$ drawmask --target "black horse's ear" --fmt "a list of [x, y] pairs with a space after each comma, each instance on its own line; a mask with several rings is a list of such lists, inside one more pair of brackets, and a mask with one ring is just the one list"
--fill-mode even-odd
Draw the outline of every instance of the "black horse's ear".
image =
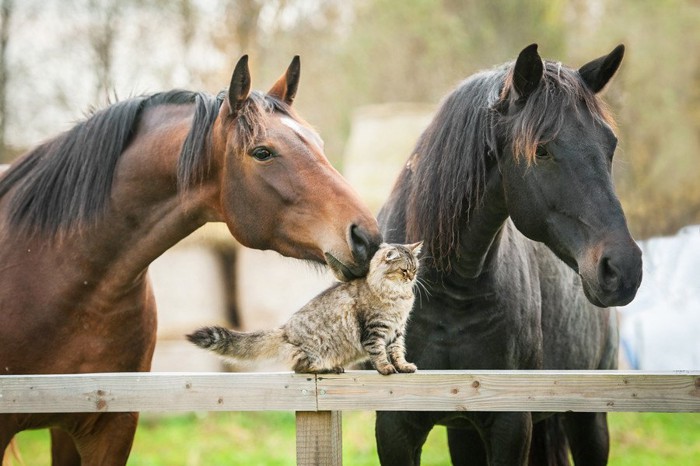
[[595, 93], [599, 92], [606, 86], [609, 81], [617, 71], [623, 58], [625, 49], [624, 45], [620, 44], [609, 54], [596, 59], [582, 66], [579, 70], [579, 74], [588, 87]]
[[537, 87], [542, 79], [544, 66], [542, 60], [537, 51], [537, 44], [531, 44], [522, 50], [519, 55], [514, 66], [512, 82], [515, 95], [513, 97], [517, 100], [525, 100]]
[[238, 113], [246, 99], [248, 98], [251, 86], [251, 79], [248, 64], [248, 55], [243, 55], [239, 60], [234, 70], [228, 91], [228, 96], [229, 116], [234, 116]]
[[297, 90], [300, 77], [300, 58], [297, 54], [293, 59], [287, 70], [276, 82], [268, 92], [268, 94], [278, 99], [283, 101], [289, 105], [293, 103]]

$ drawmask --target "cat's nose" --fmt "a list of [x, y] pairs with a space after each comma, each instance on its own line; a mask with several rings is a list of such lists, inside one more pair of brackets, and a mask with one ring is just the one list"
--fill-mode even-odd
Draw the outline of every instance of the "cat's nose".
[[369, 269], [369, 262], [373, 255], [378, 250], [381, 239], [375, 237], [361, 227], [355, 224], [350, 226], [348, 235], [350, 248], [357, 267], [363, 271], [360, 275], [365, 275]]

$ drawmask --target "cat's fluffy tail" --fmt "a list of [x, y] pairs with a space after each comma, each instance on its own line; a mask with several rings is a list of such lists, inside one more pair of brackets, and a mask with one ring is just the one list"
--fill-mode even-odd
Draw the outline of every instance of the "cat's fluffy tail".
[[213, 327], [204, 327], [187, 336], [188, 340], [198, 346], [223, 356], [237, 360], [247, 361], [266, 359], [287, 359], [284, 349], [285, 347], [284, 332], [282, 328], [252, 332], [238, 332], [214, 325]]

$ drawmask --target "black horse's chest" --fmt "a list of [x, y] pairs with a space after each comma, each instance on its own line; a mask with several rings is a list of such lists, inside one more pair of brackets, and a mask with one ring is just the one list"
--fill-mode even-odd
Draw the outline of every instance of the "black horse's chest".
[[459, 287], [450, 287], [447, 280], [440, 287], [434, 286], [428, 299], [416, 300], [407, 329], [406, 344], [409, 356], [421, 369], [500, 369], [536, 368], [540, 366], [542, 347], [538, 300], [529, 298], [524, 300], [520, 289], [512, 289], [506, 286], [493, 286], [498, 282], [483, 283], [477, 280], [462, 282]]

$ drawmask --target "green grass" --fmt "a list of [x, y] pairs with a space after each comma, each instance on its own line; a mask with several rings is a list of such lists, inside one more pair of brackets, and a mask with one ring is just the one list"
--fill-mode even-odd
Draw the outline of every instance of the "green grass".
[[[259, 412], [235, 413], [194, 413], [156, 418], [147, 416], [142, 417], [129, 462], [129, 466], [186, 466], [239, 464], [249, 466], [295, 465], [295, 418], [292, 412]], [[612, 439], [612, 446], [610, 466], [694, 466], [700, 464], [700, 414], [630, 413], [611, 413], [609, 417]], [[345, 412], [343, 416], [343, 463], [349, 466], [378, 465], [373, 433], [374, 414], [369, 412]], [[48, 431], [28, 431], [18, 435], [18, 443], [26, 466], [46, 466], [50, 465]], [[439, 426], [433, 430], [424, 449], [423, 466], [449, 465], [445, 429]]]

